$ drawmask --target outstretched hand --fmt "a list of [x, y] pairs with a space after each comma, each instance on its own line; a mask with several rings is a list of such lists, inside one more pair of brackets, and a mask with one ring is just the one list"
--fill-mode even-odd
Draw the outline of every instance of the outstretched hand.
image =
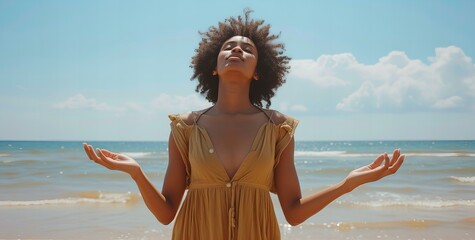
[[[395, 173], [401, 166], [404, 160], [405, 156], [400, 154], [400, 149], [396, 149], [393, 153], [391, 160], [387, 154], [387, 153], [382, 154], [377, 157], [372, 163], [366, 166], [356, 169], [349, 173], [345, 180], [351, 190], [363, 184], [370, 182], [376, 181], [384, 177]], [[380, 164], [384, 161], [383, 165]]]
[[94, 151], [93, 147], [83, 142], [83, 146], [90, 160], [91, 160], [109, 169], [114, 170], [118, 170], [127, 173], [132, 176], [136, 174], [137, 172], [141, 171], [140, 165], [132, 158], [126, 155], [117, 153], [111, 152], [107, 150], [98, 148]]

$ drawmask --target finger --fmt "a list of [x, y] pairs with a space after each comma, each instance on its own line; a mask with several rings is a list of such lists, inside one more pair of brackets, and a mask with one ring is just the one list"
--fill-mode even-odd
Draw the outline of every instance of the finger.
[[371, 169], [374, 169], [381, 165], [382, 161], [383, 163], [384, 158], [384, 154], [379, 155], [368, 167]]
[[83, 143], [83, 147], [89, 159], [91, 159], [88, 152], [88, 148], [86, 143]]
[[96, 149], [99, 157], [101, 159], [104, 166], [110, 169], [112, 169], [113, 165], [109, 159], [105, 156], [101, 149], [98, 148]]
[[382, 153], [383, 160], [381, 160], [381, 163], [384, 159], [384, 164], [379, 166], [373, 170], [375, 171], [373, 172], [377, 172], [382, 175], [379, 176], [380, 179], [382, 176], [389, 175], [386, 173], [389, 167], [389, 164], [390, 160], [388, 155], [386, 154], [388, 153], [384, 153], [383, 155]]
[[93, 149], [92, 145], [87, 145], [88, 152], [87, 150], [87, 152], [90, 159], [90, 160], [94, 161], [94, 153], [93, 155], [94, 151], [91, 149]]
[[92, 145], [85, 144], [84, 146], [86, 153], [87, 154], [89, 159], [92, 160], [93, 160], [93, 157], [89, 148], [89, 146], [90, 146]]
[[385, 153], [384, 156], [385, 160], [384, 169], [388, 169], [390, 165], [390, 159], [387, 153]]
[[400, 149], [395, 149], [394, 151], [390, 162], [390, 166], [394, 165], [395, 162], [399, 159], [400, 153]]
[[96, 153], [91, 145], [88, 145], [86, 146], [88, 155], [92, 161], [105, 167], [109, 168], [105, 162], [99, 157], [98, 157]]
[[395, 164], [389, 168], [389, 174], [393, 174], [398, 171], [398, 170], [402, 165], [404, 161], [405, 157], [405, 155], [401, 155], [397, 160]]
[[94, 150], [90, 144], [88, 147], [88, 148], [92, 158], [91, 160], [92, 160], [97, 163], [101, 164], [102, 162], [100, 158], [99, 158]]
[[113, 158], [113, 159], [117, 157], [117, 154], [109, 151], [105, 149], [100, 149], [102, 153], [106, 156]]

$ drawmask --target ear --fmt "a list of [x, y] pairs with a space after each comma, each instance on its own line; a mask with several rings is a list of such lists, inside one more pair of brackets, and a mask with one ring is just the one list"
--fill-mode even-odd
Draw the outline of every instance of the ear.
[[259, 77], [257, 73], [254, 73], [253, 78], [255, 80], [259, 80]]
[[212, 73], [213, 76], [216, 76], [217, 74], [217, 70], [213, 70]]

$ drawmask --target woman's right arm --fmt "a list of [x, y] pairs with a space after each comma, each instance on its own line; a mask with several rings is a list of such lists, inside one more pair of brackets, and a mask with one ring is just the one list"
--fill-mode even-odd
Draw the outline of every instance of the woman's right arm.
[[109, 169], [122, 171], [129, 174], [136, 183], [146, 205], [156, 218], [163, 224], [169, 224], [175, 217], [181, 202], [186, 186], [186, 172], [184, 163], [173, 138], [170, 133], [169, 142], [169, 162], [164, 181], [162, 192], [156, 189], [137, 162], [133, 159], [125, 155], [121, 154], [113, 153], [103, 149], [98, 149], [94, 150], [91, 145], [83, 144], [89, 158], [97, 163], [106, 167]]

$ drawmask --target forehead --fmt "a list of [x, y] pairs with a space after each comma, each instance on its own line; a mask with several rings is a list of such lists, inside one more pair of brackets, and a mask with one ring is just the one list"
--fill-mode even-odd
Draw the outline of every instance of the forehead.
[[244, 43], [252, 46], [255, 47], [255, 43], [254, 45], [253, 41], [246, 37], [242, 36], [233, 36], [224, 42], [223, 45], [230, 42], [237, 43]]

